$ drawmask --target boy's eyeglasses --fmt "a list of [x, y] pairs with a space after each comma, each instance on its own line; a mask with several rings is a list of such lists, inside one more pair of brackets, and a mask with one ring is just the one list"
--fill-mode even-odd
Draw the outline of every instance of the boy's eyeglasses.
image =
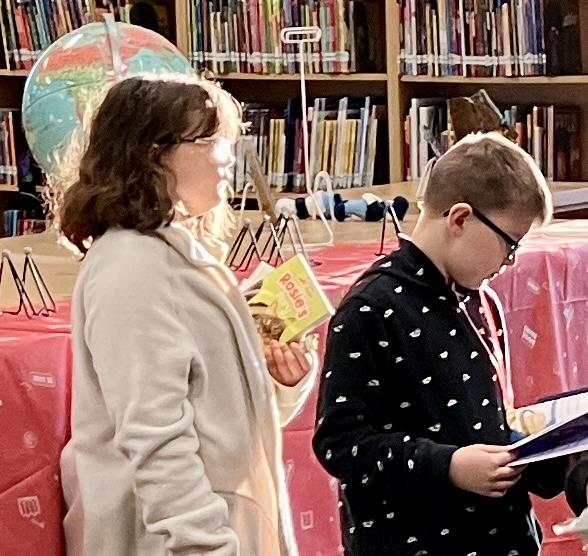
[[[495, 224], [488, 218], [474, 207], [472, 205], [472, 211], [475, 217], [493, 231], [505, 241], [509, 248], [509, 252], [505, 258], [508, 261], [513, 261], [516, 253], [520, 246], [520, 242], [514, 239]], [[448, 209], [443, 216], [446, 217], [449, 215], [450, 211]]]

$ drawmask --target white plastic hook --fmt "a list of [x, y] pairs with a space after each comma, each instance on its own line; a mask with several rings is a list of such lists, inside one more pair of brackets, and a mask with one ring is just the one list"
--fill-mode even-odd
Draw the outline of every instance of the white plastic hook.
[[322, 37], [322, 31], [320, 27], [314, 26], [301, 26], [299, 27], [291, 27], [283, 28], [280, 33], [281, 41], [285, 44], [318, 43]]
[[240, 205], [238, 224], [238, 229], [241, 229], [244, 223], [244, 219], [245, 209], [247, 198], [249, 191], [255, 186], [251, 182], [247, 182], [244, 187], [242, 193], [242, 197]]
[[[323, 33], [319, 27], [313, 26], [311, 27], [288, 27], [281, 30], [281, 39], [284, 44], [297, 44], [298, 48], [300, 77], [300, 82], [302, 113], [303, 149], [305, 172], [305, 181], [307, 189], [311, 195], [316, 191], [316, 180], [314, 189], [311, 183], [311, 170], [309, 162], [310, 155], [309, 150], [308, 121], [304, 55], [304, 44], [320, 42]], [[313, 203], [316, 209], [316, 213], [322, 222], [328, 234], [329, 238], [327, 242], [307, 244], [307, 247], [315, 247], [332, 246], [334, 243], [334, 234], [330, 224], [327, 220], [321, 207], [313, 196]], [[327, 188], [332, 198], [332, 183], [329, 191], [328, 187]], [[317, 180], [321, 174], [326, 174], [326, 172], [320, 172], [317, 176]], [[335, 217], [332, 212], [331, 218]], [[331, 181], [327, 174], [329, 183]], [[321, 180], [325, 179], [321, 176]], [[330, 203], [332, 206], [332, 199]]]

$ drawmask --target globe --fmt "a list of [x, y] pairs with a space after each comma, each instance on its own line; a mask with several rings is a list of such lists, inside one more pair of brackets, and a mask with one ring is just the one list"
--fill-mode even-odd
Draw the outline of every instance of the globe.
[[59, 166], [72, 142], [72, 138], [87, 123], [88, 117], [97, 106], [110, 86], [119, 79], [141, 73], [172, 73], [184, 75], [195, 75], [186, 58], [170, 42], [155, 32], [133, 25], [113, 21], [88, 24], [60, 38], [43, 53], [31, 71], [26, 82], [23, 96], [22, 111], [23, 126], [30, 149], [41, 168], [50, 176], [59, 172]]

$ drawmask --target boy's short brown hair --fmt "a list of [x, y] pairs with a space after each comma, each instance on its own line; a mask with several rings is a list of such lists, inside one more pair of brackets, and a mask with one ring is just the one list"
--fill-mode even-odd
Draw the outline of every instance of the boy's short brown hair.
[[531, 157], [518, 146], [498, 133], [473, 134], [465, 138], [450, 149], [432, 167], [429, 175], [425, 176], [424, 207], [429, 212], [440, 215], [457, 203], [466, 202], [487, 213], [498, 211], [508, 212], [517, 215], [532, 217], [544, 224], [550, 220], [552, 215], [552, 198], [544, 177]]

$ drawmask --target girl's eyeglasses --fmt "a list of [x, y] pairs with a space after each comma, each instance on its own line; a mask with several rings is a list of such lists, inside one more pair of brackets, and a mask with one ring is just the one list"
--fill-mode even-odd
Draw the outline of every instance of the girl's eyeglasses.
[[174, 142], [173, 144], [187, 144], [207, 146], [213, 146], [219, 144], [223, 142], [230, 142], [229, 140], [221, 136], [213, 137], [209, 137], [192, 139], [181, 139]]

